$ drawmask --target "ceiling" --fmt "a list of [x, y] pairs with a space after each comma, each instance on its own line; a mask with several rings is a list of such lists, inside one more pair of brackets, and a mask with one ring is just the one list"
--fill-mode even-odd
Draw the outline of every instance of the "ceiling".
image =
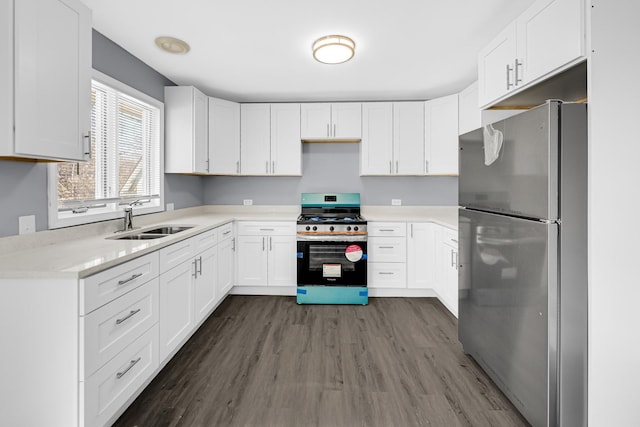
[[[252, 0], [83, 0], [93, 11], [94, 28], [179, 85], [194, 85], [207, 94], [239, 102], [408, 100], [424, 100], [458, 92], [477, 78], [477, 51], [535, 0], [461, 0], [453, 1], [431, 0]], [[311, 45], [320, 36], [343, 33], [356, 41], [356, 56], [347, 63], [336, 65], [321, 64], [312, 58]], [[165, 35], [183, 39], [191, 45], [191, 51], [185, 55], [172, 55], [160, 50], [154, 43], [154, 38]]]

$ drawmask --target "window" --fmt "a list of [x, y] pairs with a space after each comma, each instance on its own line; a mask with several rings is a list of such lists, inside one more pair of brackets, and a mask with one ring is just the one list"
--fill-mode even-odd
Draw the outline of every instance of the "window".
[[163, 104], [156, 100], [101, 73], [95, 72], [91, 90], [91, 159], [83, 163], [60, 163], [49, 166], [49, 228], [54, 228], [122, 217], [124, 206], [133, 205], [134, 214], [157, 212], [162, 210], [163, 204]]

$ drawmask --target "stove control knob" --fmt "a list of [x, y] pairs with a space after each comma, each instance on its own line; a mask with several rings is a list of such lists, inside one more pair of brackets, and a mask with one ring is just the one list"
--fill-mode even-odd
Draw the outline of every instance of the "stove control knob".
[[312, 228], [310, 226], [306, 226], [306, 231], [308, 231]]
[[347, 226], [346, 230], [349, 231], [351, 231], [351, 226]]
[[313, 226], [313, 231], [316, 231], [317, 230], [317, 226]]
[[330, 231], [334, 231], [334, 226], [330, 226]]
[[354, 227], [354, 231], [358, 231], [359, 228], [356, 226]]

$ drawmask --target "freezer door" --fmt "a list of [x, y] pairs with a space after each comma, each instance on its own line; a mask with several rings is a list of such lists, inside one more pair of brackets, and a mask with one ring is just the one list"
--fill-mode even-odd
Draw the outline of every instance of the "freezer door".
[[554, 426], [556, 422], [557, 320], [557, 281], [558, 225], [488, 213], [459, 209], [460, 268], [459, 273], [459, 338], [465, 351], [479, 363], [533, 426]]
[[[495, 160], [490, 165], [485, 165], [485, 143], [484, 131], [480, 129], [460, 136], [459, 204], [462, 206], [532, 218], [558, 219], [558, 112], [559, 106], [557, 102], [549, 102], [540, 106], [492, 124], [489, 133], [497, 132], [502, 133], [502, 145]], [[489, 139], [486, 145], [490, 150]]]

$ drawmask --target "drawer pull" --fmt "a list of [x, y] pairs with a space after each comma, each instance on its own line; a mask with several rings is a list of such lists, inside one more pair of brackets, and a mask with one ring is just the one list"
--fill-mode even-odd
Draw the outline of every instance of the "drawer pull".
[[143, 275], [143, 273], [136, 273], [138, 274], [134, 274], [130, 277], [126, 279], [118, 281], [118, 286], [124, 285], [125, 284]]
[[391, 272], [378, 272], [379, 275], [392, 275], [395, 273]]
[[136, 358], [138, 359], [132, 360], [131, 360], [129, 365], [123, 371], [119, 372], [116, 374], [116, 378], [119, 379], [121, 378], [131, 369], [141, 360], [141, 357]]
[[394, 249], [394, 247], [392, 246], [379, 246], [379, 249]]
[[232, 230], [227, 230], [229, 231], [223, 232], [223, 235], [227, 235], [232, 232], [230, 231]]
[[274, 228], [260, 228], [260, 231], [275, 231]]
[[456, 239], [450, 239], [452, 242], [457, 244], [458, 242], [458, 240]]
[[129, 314], [128, 314], [124, 317], [116, 320], [116, 325], [119, 325], [127, 320], [142, 310], [140, 309], [136, 309], [138, 310], [131, 310]]
[[393, 232], [396, 230], [392, 229], [381, 229], [378, 231], [385, 232]]

